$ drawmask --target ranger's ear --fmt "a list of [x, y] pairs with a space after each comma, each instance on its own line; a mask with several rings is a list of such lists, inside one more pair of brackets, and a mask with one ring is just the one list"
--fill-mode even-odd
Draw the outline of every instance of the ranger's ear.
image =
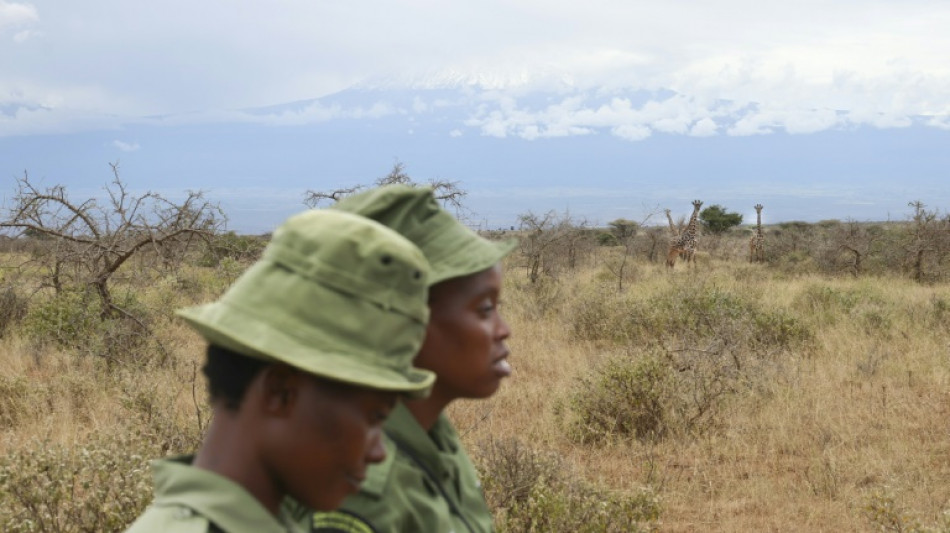
[[287, 416], [292, 410], [299, 396], [299, 389], [303, 381], [303, 377], [299, 371], [286, 365], [280, 364], [275, 364], [264, 369], [261, 375], [263, 395], [263, 408], [265, 413], [274, 416]]

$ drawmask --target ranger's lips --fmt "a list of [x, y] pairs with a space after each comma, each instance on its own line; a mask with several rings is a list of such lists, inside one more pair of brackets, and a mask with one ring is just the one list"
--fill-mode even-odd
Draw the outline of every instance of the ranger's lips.
[[495, 372], [499, 375], [503, 377], [510, 375], [512, 371], [512, 367], [508, 361], [508, 357], [511, 353], [506, 350], [501, 356], [494, 360], [492, 367]]

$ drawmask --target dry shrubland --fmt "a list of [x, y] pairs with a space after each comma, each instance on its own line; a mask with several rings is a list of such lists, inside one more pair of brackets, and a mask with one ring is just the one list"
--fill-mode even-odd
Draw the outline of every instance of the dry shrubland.
[[[481, 473], [501, 531], [949, 531], [950, 483], [950, 251], [947, 221], [917, 211], [901, 224], [856, 225], [837, 221], [767, 227], [765, 263], [748, 263], [748, 232], [700, 238], [701, 261], [668, 269], [657, 252], [663, 229], [645, 228], [619, 243], [600, 230], [580, 227], [570, 238], [531, 241], [507, 259], [502, 311], [513, 329], [511, 362], [516, 371], [491, 400], [459, 402], [449, 409]], [[41, 284], [42, 272], [24, 260], [32, 252], [26, 243], [7, 241], [0, 257], [0, 357], [5, 371], [0, 378], [0, 531], [81, 531], [121, 529], [151, 498], [146, 458], [193, 451], [209, 416], [200, 370], [203, 342], [171, 316], [175, 308], [215, 298], [255, 256], [226, 253], [240, 238], [230, 234], [217, 242], [226, 252], [195, 248], [174, 270], [146, 269], [130, 261], [112, 279], [113, 301], [135, 318], [102, 316], [94, 296], [81, 289], [52, 291]], [[551, 230], [568, 231], [571, 226], [558, 223]]]

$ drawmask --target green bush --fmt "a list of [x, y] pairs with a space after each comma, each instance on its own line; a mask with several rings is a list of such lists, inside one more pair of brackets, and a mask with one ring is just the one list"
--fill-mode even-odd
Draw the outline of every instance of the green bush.
[[167, 357], [164, 349], [150, 332], [150, 314], [137, 300], [131, 291], [115, 302], [125, 312], [113, 317], [102, 317], [100, 301], [89, 291], [65, 291], [31, 307], [23, 320], [23, 333], [38, 346], [52, 346], [81, 355], [100, 357], [110, 363], [145, 363], [157, 358], [163, 360]]
[[814, 273], [819, 270], [815, 261], [807, 251], [803, 250], [792, 250], [787, 252], [777, 251], [773, 254], [779, 258], [774, 262], [780, 271], [789, 274], [798, 275]]
[[751, 338], [751, 344], [755, 347], [787, 347], [813, 339], [814, 335], [809, 327], [799, 318], [782, 309], [756, 314], [753, 319], [753, 334]]
[[23, 321], [23, 330], [26, 335], [40, 345], [52, 345], [66, 349], [76, 349], [86, 343], [88, 338], [94, 335], [99, 319], [100, 309], [98, 301], [87, 291], [64, 291], [49, 299], [35, 304], [28, 312]]
[[791, 310], [766, 307], [755, 293], [725, 289], [704, 281], [689, 281], [668, 287], [649, 296], [588, 291], [578, 293], [567, 319], [576, 337], [611, 344], [628, 355], [611, 357], [604, 365], [582, 379], [560, 408], [569, 412], [564, 418], [567, 436], [578, 442], [598, 442], [614, 438], [663, 438], [670, 434], [697, 433], [716, 427], [721, 421], [726, 403], [739, 391], [767, 387], [781, 367], [781, 354], [805, 348], [814, 337], [812, 327]]
[[[157, 383], [150, 379], [148, 372], [134, 367], [122, 368], [115, 376], [117, 389], [114, 394], [124, 412], [125, 418], [134, 422], [134, 426], [138, 432], [148, 437], [150, 441], [160, 446], [163, 454], [169, 451], [180, 453], [195, 450], [200, 446], [205, 427], [211, 416], [210, 407], [207, 401], [203, 380], [196, 364], [190, 372], [183, 367], [178, 376], [180, 388], [169, 387], [167, 383]], [[194, 417], [181, 415], [178, 406], [181, 398], [190, 398], [194, 411]]]
[[556, 279], [548, 277], [542, 277], [536, 282], [515, 287], [506, 293], [506, 306], [510, 306], [516, 309], [515, 313], [528, 319], [537, 320], [560, 311], [564, 300], [563, 283]]
[[593, 288], [589, 288], [575, 295], [567, 316], [573, 336], [582, 340], [608, 340], [622, 342], [624, 337], [618, 326], [618, 318], [616, 310], [621, 306], [625, 305], [622, 296], [617, 291], [607, 288], [608, 284], [599, 284]]
[[950, 509], [944, 509], [934, 526], [924, 526], [917, 520], [905, 513], [898, 503], [894, 495], [885, 488], [870, 494], [863, 509], [866, 516], [878, 531], [901, 533], [950, 533]]
[[79, 423], [89, 419], [89, 399], [101, 384], [77, 374], [65, 374], [54, 380], [44, 380], [28, 379], [21, 376], [12, 376], [0, 375], [0, 427], [15, 428], [21, 423], [37, 419], [52, 412], [58, 408], [68, 409], [72, 417]]
[[27, 299], [20, 295], [18, 291], [12, 286], [4, 286], [0, 288], [0, 338], [12, 326], [21, 321], [28, 311], [28, 304]]
[[198, 261], [198, 266], [209, 267], [216, 267], [223, 259], [228, 258], [246, 264], [253, 262], [260, 258], [267, 243], [267, 239], [259, 236], [239, 235], [231, 231], [223, 234], [216, 235], [210, 240], [204, 253]]
[[931, 309], [930, 322], [936, 327], [942, 327], [946, 330], [950, 330], [950, 298], [942, 298], [935, 294], [931, 298]]
[[616, 236], [609, 232], [603, 231], [598, 233], [596, 238], [598, 246], [604, 246], [608, 247], [617, 246], [621, 243]]
[[598, 443], [617, 438], [658, 439], [668, 431], [667, 419], [669, 382], [672, 378], [669, 367], [656, 358], [646, 357], [635, 360], [623, 357], [615, 357], [607, 360], [604, 365], [587, 376], [582, 377], [567, 399], [568, 416], [564, 417], [568, 437], [578, 443]]
[[634, 298], [618, 294], [607, 294], [602, 291], [588, 291], [578, 294], [568, 317], [574, 336], [584, 340], [602, 340], [624, 345], [666, 345], [673, 341], [683, 344], [696, 344], [718, 339], [728, 344], [756, 350], [786, 348], [814, 338], [810, 328], [801, 320], [787, 310], [765, 308], [754, 295], [738, 294], [717, 287], [701, 285], [695, 286], [674, 286], [650, 299]]
[[712, 343], [702, 348], [682, 348], [673, 350], [657, 347], [607, 357], [604, 362], [581, 377], [567, 394], [555, 402], [554, 408], [568, 439], [583, 444], [599, 444], [616, 440], [635, 439], [652, 441], [672, 436], [702, 433], [721, 424], [729, 401], [739, 392], [769, 383], [774, 376], [774, 364], [770, 360], [752, 356], [729, 345]]
[[11, 533], [121, 531], [140, 514], [151, 499], [151, 479], [147, 468], [149, 458], [158, 456], [159, 450], [141, 435], [99, 437], [91, 442], [73, 446], [54, 445], [44, 441], [33, 441], [18, 449], [6, 453], [0, 460], [0, 530]]
[[20, 376], [0, 375], [0, 427], [7, 428], [14, 427], [24, 420], [35, 416], [35, 404], [33, 392], [28, 381]]
[[837, 289], [823, 284], [814, 284], [806, 287], [802, 292], [797, 295], [793, 305], [809, 315], [820, 315], [822, 321], [829, 321], [836, 320], [840, 315], [849, 313], [859, 302], [857, 292]]
[[891, 309], [893, 305], [880, 294], [879, 289], [871, 285], [865, 285], [854, 288], [842, 289], [817, 284], [808, 286], [795, 297], [792, 306], [803, 315], [808, 316], [810, 321], [821, 326], [831, 325], [846, 321], [861, 326], [865, 333], [873, 335], [886, 334], [892, 329], [893, 319]]
[[655, 530], [660, 514], [660, 506], [654, 493], [649, 488], [631, 492], [611, 491], [588, 482], [565, 466], [555, 454], [535, 451], [516, 439], [500, 440], [477, 447], [473, 458], [480, 472], [487, 501], [495, 516], [498, 533], [521, 532], [634, 532]]

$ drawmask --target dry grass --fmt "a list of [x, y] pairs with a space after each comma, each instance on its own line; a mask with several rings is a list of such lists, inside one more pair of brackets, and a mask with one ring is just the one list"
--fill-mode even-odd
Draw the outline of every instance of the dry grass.
[[[765, 308], [791, 310], [814, 330], [814, 340], [806, 346], [782, 352], [768, 379], [731, 397], [715, 430], [650, 442], [629, 439], [598, 446], [577, 445], [565, 438], [554, 409], [601, 358], [624, 347], [609, 343], [578, 342], [570, 336], [569, 318], [561, 312], [530, 318], [524, 313], [525, 283], [517, 270], [509, 270], [506, 299], [514, 302], [505, 309], [515, 334], [510, 343], [515, 374], [496, 396], [487, 402], [468, 402], [452, 407], [452, 414], [474, 445], [500, 435], [512, 436], [565, 457], [590, 478], [621, 490], [647, 485], [658, 492], [663, 507], [661, 531], [868, 531], [876, 529], [867, 510], [877, 493], [891, 496], [904, 510], [905, 526], [936, 524], [950, 502], [950, 486], [945, 482], [950, 466], [950, 386], [950, 321], [937, 321], [934, 301], [950, 302], [950, 287], [923, 287], [901, 279], [833, 279], [810, 276], [781, 278], [762, 266], [713, 261], [706, 269], [666, 271], [651, 265], [637, 265], [638, 278], [626, 289], [635, 298], [647, 301], [675, 285], [718, 289], [751, 295]], [[561, 278], [562, 311], [570, 310], [570, 300], [597, 279], [589, 273]]]
[[[887, 528], [867, 510], [891, 502], [902, 527], [935, 526], [950, 503], [950, 327], [950, 286], [923, 286], [898, 278], [837, 278], [791, 274], [738, 260], [708, 259], [694, 269], [681, 264], [671, 273], [658, 264], [634, 263], [621, 295], [611, 274], [600, 267], [595, 256], [588, 266], [533, 287], [515, 265], [507, 270], [503, 311], [513, 330], [511, 360], [515, 373], [491, 400], [458, 402], [450, 411], [475, 456], [490, 443], [513, 437], [537, 451], [552, 453], [591, 482], [620, 492], [649, 487], [659, 496], [661, 507], [659, 531], [873, 531]], [[159, 334], [172, 359], [163, 365], [105, 366], [102, 361], [36, 345], [13, 329], [0, 339], [0, 454], [7, 454], [39, 440], [66, 445], [83, 443], [98, 435], [145, 431], [165, 453], [183, 452], [205, 421], [204, 386], [196, 371], [203, 343], [169, 316], [172, 308], [209, 298], [221, 287], [210, 288], [213, 271], [196, 269], [186, 277], [139, 288], [139, 301], [158, 315]], [[714, 423], [697, 430], [671, 432], [662, 439], [617, 438], [597, 444], [579, 444], [566, 435], [563, 421], [572, 393], [609, 358], [643, 356], [646, 344], [668, 354], [684, 348], [714, 346], [728, 335], [734, 352], [757, 364], [744, 368], [741, 384], [716, 407]], [[752, 347], [756, 339], [741, 338], [744, 316], [736, 317], [737, 328], [667, 336], [640, 333], [612, 338], [579, 338], [574, 325], [583, 298], [643, 310], [691, 291], [717, 292], [743, 312], [784, 313], [812, 335], [806, 340]], [[607, 309], [619, 318], [625, 309]]]

